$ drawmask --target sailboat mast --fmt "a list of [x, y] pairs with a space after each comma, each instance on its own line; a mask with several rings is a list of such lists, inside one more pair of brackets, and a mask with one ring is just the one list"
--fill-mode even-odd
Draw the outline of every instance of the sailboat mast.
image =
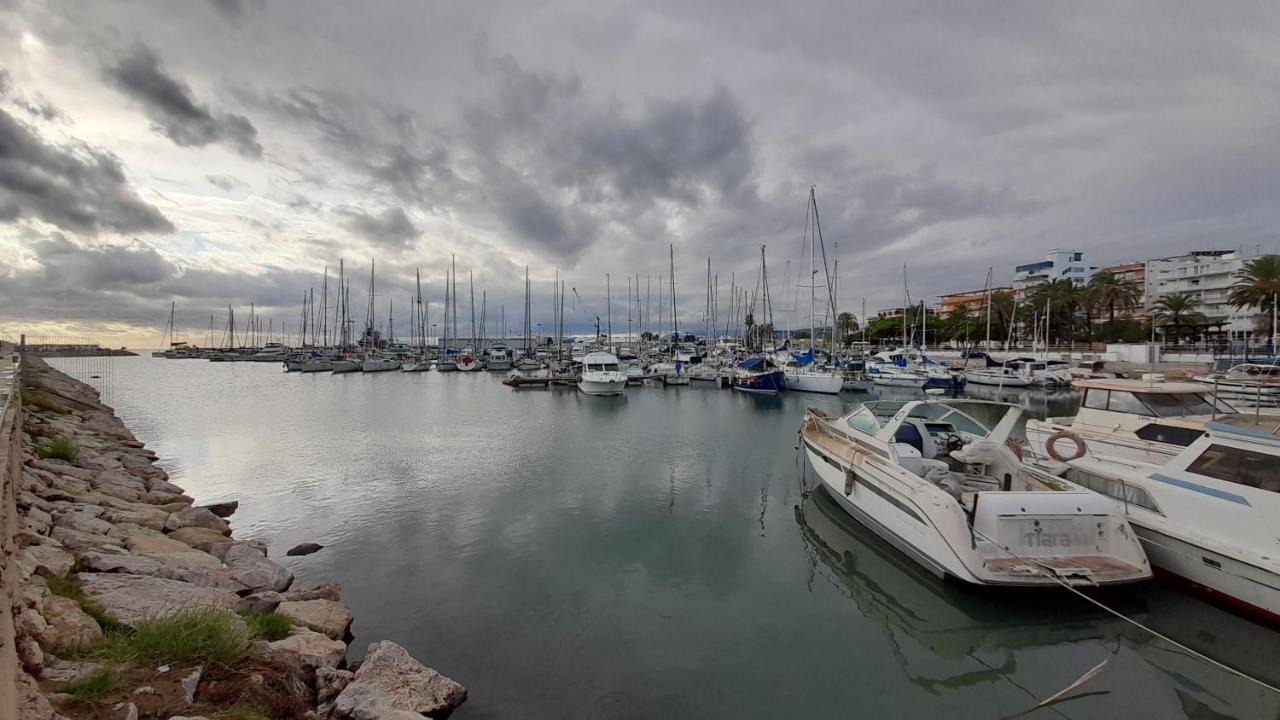
[[678, 317], [676, 301], [674, 271], [674, 245], [669, 244], [671, 295], [672, 336], [672, 349], [673, 357], [676, 356], [677, 343], [679, 338], [678, 321]]
[[474, 271], [469, 271], [470, 302], [471, 328], [471, 336], [469, 340], [472, 346], [476, 346], [476, 319], [474, 301]]
[[611, 297], [610, 274], [606, 272], [606, 304], [607, 326], [607, 346], [612, 353], [611, 313]]

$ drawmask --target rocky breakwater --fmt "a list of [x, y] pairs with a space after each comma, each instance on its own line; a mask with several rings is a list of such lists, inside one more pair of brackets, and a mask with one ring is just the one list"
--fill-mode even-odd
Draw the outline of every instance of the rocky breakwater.
[[52, 369], [37, 358], [23, 360], [22, 468], [15, 499], [21, 519], [18, 537], [17, 651], [22, 667], [18, 680], [20, 717], [43, 720], [51, 718], [323, 718], [363, 720], [445, 717], [467, 698], [464, 687], [422, 664], [393, 642], [376, 642], [354, 671], [345, 665], [353, 615], [341, 601], [339, 585], [294, 588], [292, 572], [271, 558], [262, 542], [234, 539], [228, 518], [235, 510], [234, 502], [201, 508], [155, 464], [156, 456], [139, 442], [90, 387]]

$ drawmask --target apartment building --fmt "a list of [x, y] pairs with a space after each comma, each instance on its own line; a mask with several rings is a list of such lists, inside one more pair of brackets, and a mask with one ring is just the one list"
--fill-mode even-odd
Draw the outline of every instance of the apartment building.
[[1013, 282], [1013, 287], [1018, 297], [1024, 297], [1034, 287], [1051, 280], [1068, 279], [1078, 286], [1084, 286], [1097, 268], [1089, 265], [1084, 252], [1073, 250], [1056, 248], [1049, 251], [1042, 260], [1016, 266]]
[[1228, 293], [1249, 258], [1235, 250], [1200, 250], [1173, 257], [1150, 260], [1146, 262], [1145, 276], [1147, 289], [1146, 306], [1148, 311], [1160, 297], [1177, 292], [1190, 292], [1198, 298], [1200, 306], [1196, 309], [1207, 317], [1215, 331], [1240, 332], [1252, 332], [1254, 328], [1253, 318], [1258, 312], [1256, 308], [1235, 309], [1227, 300]]

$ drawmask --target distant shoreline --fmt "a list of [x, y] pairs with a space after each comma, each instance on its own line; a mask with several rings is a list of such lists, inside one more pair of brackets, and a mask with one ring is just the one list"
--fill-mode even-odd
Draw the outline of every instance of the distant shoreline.
[[48, 351], [26, 351], [33, 356], [43, 358], [91, 357], [114, 356], [138, 356], [138, 353], [122, 349], [111, 349], [104, 348], [96, 350], [70, 350]]

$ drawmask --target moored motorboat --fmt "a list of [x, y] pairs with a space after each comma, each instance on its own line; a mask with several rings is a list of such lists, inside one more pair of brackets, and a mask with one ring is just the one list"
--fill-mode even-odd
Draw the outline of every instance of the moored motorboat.
[[[1023, 465], [1007, 443], [1022, 413], [1009, 404], [952, 401], [868, 402], [840, 419], [810, 407], [801, 431], [806, 457], [830, 493], [850, 515], [934, 573], [981, 585], [1086, 586], [1133, 582], [1151, 577], [1149, 562], [1122, 513], [1105, 497], [1047, 472]], [[1004, 411], [993, 430], [959, 408], [971, 404]]]
[[627, 374], [620, 370], [618, 358], [610, 353], [604, 352], [592, 352], [583, 357], [583, 370], [578, 385], [578, 389], [585, 394], [596, 396], [613, 396], [620, 395], [624, 392], [627, 381]]
[[1280, 624], [1280, 544], [1275, 531], [1280, 525], [1280, 417], [1249, 413], [1217, 416], [1205, 422], [1196, 439], [1162, 463], [1142, 462], [1093, 453], [1088, 441], [1064, 459], [1037, 458], [1030, 462], [1111, 498], [1117, 510], [1125, 513], [1154, 564], [1227, 605], [1243, 609], [1273, 624]]

